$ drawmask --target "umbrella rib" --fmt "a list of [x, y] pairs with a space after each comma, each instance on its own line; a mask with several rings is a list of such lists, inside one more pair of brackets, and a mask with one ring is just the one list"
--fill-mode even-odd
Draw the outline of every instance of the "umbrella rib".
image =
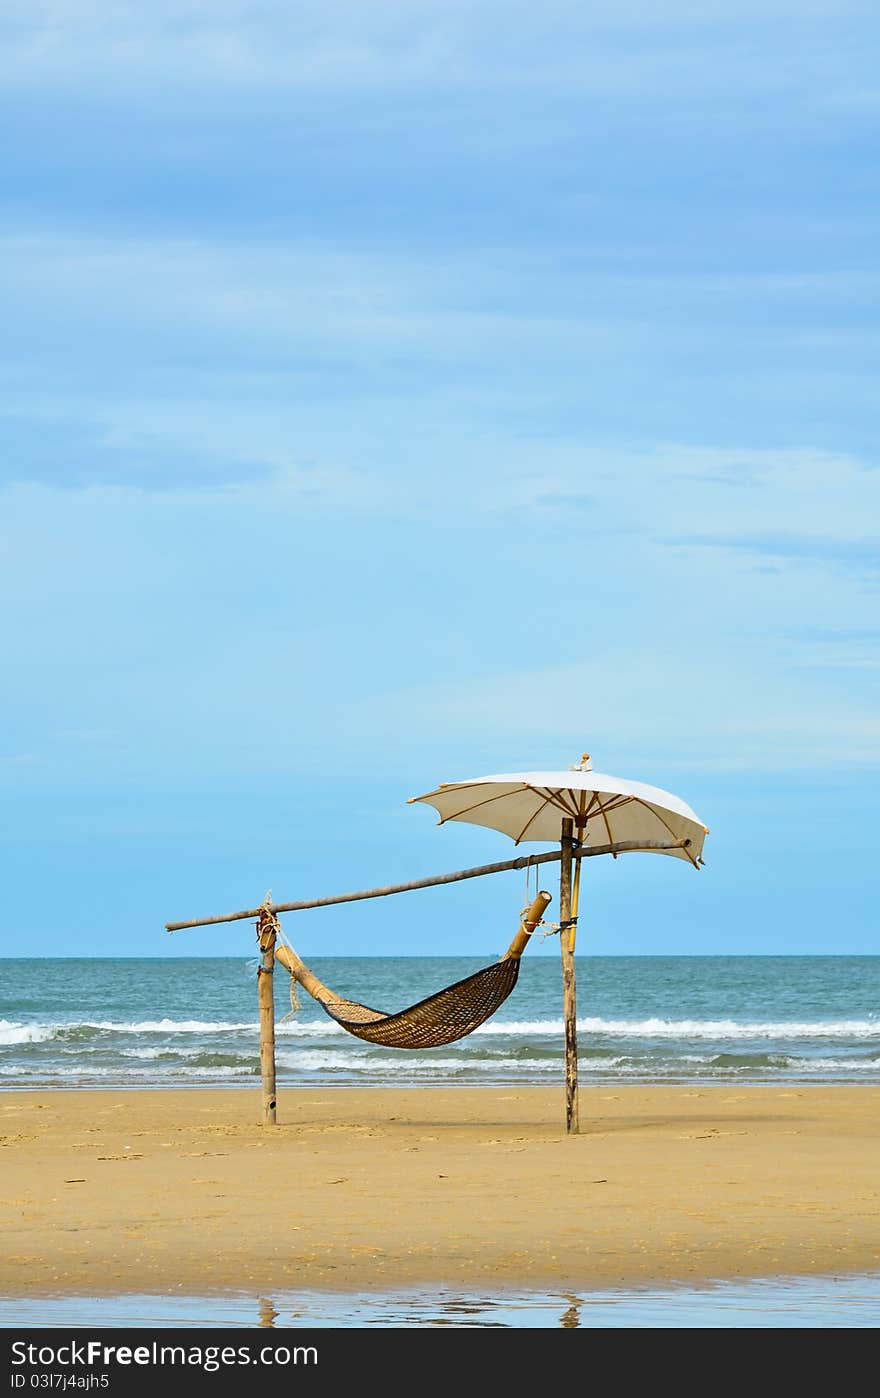
[[559, 810], [567, 817], [577, 814], [576, 809], [569, 807], [564, 800], [560, 798], [560, 794], [557, 790], [549, 788], [527, 787], [537, 794], [546, 793], [547, 799], [555, 808]]
[[[441, 825], [449, 820], [456, 819], [487, 804], [509, 797], [513, 793], [506, 791], [491, 796], [468, 807], [463, 808], [446, 817], [442, 816], [439, 822]], [[531, 790], [527, 783], [522, 783], [522, 790]]]
[[589, 802], [586, 807], [586, 809], [583, 813], [583, 827], [585, 839], [588, 824], [595, 814], [595, 809], [599, 804], [599, 792], [593, 791]]
[[591, 802], [585, 814], [589, 818], [599, 813], [612, 813], [626, 804], [635, 798], [628, 796], [614, 796], [603, 805], [599, 801], [598, 794], [594, 799], [596, 805], [598, 809], [594, 811], [594, 802]]
[[594, 792], [585, 810], [578, 810], [577, 818], [587, 820], [596, 814], [594, 807], [601, 812], [613, 812], [634, 799], [632, 795], [615, 794], [602, 806], [598, 792]]
[[616, 810], [636, 799], [631, 795], [617, 795], [610, 801], [606, 803], [604, 809], [610, 812]]
[[[547, 805], [552, 804], [551, 796], [547, 795], [540, 806], [532, 813], [518, 836], [515, 837], [514, 843], [518, 845], [524, 837], [529, 827], [545, 809]], [[536, 795], [540, 794], [537, 788], [534, 788]]]
[[574, 791], [570, 788], [565, 788], [565, 796], [570, 800], [572, 818], [576, 821], [579, 819], [581, 812], [579, 799], [575, 799]]
[[607, 833], [609, 843], [613, 843], [613, 840], [605, 808], [600, 801], [597, 802], [599, 811], [602, 816]]
[[[641, 798], [637, 797], [632, 798], [647, 809], [659, 819], [671, 836], [675, 839], [675, 833], [665, 819], [655, 807], [651, 806]], [[697, 861], [690, 852], [688, 846], [683, 846], [684, 853], [695, 868], [699, 868]]]

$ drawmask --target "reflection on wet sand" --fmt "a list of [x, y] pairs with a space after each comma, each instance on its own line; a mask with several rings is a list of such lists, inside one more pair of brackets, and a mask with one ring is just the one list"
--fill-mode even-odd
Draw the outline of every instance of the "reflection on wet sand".
[[561, 1317], [560, 1324], [562, 1328], [573, 1329], [580, 1327], [580, 1313], [583, 1302], [578, 1297], [572, 1296], [564, 1297], [569, 1303], [567, 1308], [563, 1313]]
[[280, 1313], [274, 1306], [271, 1300], [264, 1298], [260, 1298], [259, 1303], [259, 1318], [258, 1323], [260, 1328], [274, 1328], [276, 1320], [279, 1318]]
[[382, 1293], [287, 1293], [269, 1297], [238, 1292], [200, 1296], [142, 1294], [103, 1296], [0, 1296], [0, 1327], [54, 1326], [193, 1327], [214, 1326], [276, 1328], [478, 1327], [483, 1328], [743, 1328], [877, 1327], [880, 1322], [880, 1273], [848, 1275], [762, 1278], [694, 1287], [631, 1290], [603, 1289], [576, 1294], [502, 1290], [492, 1296], [435, 1290]]

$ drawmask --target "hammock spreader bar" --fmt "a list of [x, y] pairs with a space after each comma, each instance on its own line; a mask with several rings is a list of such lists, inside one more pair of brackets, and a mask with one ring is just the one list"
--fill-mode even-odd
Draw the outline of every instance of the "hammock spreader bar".
[[337, 995], [322, 983], [289, 946], [279, 943], [275, 950], [275, 957], [340, 1026], [355, 1037], [382, 1046], [415, 1050], [445, 1045], [467, 1036], [494, 1014], [517, 984], [521, 954], [551, 899], [548, 893], [541, 891], [525, 913], [520, 927], [505, 955], [498, 961], [399, 1012], [389, 1014]]

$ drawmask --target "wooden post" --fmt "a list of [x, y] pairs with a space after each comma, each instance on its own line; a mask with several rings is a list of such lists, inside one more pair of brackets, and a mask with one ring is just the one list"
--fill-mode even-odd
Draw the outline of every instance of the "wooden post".
[[262, 1087], [263, 1121], [266, 1125], [276, 1125], [275, 1005], [274, 1000], [274, 971], [276, 934], [274, 916], [267, 911], [261, 911], [258, 926], [258, 938], [262, 961], [257, 973], [260, 1029], [260, 1056]]
[[560, 943], [562, 966], [565, 1057], [565, 1083], [566, 1129], [569, 1134], [579, 1134], [578, 1105], [576, 1016], [577, 1012], [574, 955], [572, 929], [569, 923], [572, 916], [572, 854], [574, 846], [572, 819], [564, 818], [562, 822], [560, 877]]

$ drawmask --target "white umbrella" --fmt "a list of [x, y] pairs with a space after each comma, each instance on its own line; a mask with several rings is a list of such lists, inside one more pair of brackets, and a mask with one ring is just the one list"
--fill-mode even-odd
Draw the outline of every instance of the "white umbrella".
[[539, 771], [499, 774], [442, 784], [434, 790], [409, 800], [434, 806], [440, 816], [439, 825], [454, 820], [480, 825], [507, 834], [516, 844], [532, 841], [559, 841], [562, 845], [560, 884], [560, 936], [563, 970], [566, 1074], [566, 1119], [569, 1132], [578, 1131], [576, 1019], [574, 952], [578, 907], [581, 857], [593, 846], [613, 855], [638, 850], [660, 853], [688, 861], [695, 868], [701, 867], [703, 844], [708, 828], [682, 799], [659, 788], [593, 771], [588, 753], [579, 764], [565, 771]]
[[593, 771], [587, 754], [578, 765], [566, 771], [540, 771], [484, 776], [461, 782], [445, 783], [427, 794], [409, 800], [433, 805], [440, 814], [439, 825], [454, 820], [481, 825], [509, 835], [516, 844], [531, 841], [560, 841], [563, 820], [570, 819], [579, 843], [644, 843], [644, 848], [666, 845], [653, 851], [684, 859], [699, 866], [707, 828], [683, 800], [660, 788]]

